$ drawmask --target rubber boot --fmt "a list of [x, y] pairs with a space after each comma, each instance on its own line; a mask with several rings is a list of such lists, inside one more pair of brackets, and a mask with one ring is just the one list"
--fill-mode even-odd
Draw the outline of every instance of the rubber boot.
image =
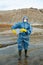
[[19, 50], [19, 56], [18, 60], [21, 60], [21, 50]]
[[26, 49], [25, 52], [25, 58], [28, 58], [27, 51]]

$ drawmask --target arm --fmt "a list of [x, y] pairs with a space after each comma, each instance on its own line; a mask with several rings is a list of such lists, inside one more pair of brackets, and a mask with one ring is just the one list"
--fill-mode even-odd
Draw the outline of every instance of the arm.
[[12, 32], [15, 34], [16, 34], [16, 30], [14, 29], [20, 28], [20, 23], [18, 23], [14, 25], [11, 27]]
[[20, 28], [20, 23], [18, 23], [14, 25], [10, 28], [12, 29], [15, 29]]
[[27, 34], [30, 35], [32, 31], [32, 28], [30, 24], [29, 25], [29, 26], [27, 30]]

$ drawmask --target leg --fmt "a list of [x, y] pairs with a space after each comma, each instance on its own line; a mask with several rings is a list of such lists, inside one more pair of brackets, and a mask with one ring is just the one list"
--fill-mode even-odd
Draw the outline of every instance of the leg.
[[28, 57], [27, 53], [28, 49], [28, 45], [29, 45], [27, 41], [24, 42], [24, 47], [25, 55], [26, 59]]
[[27, 50], [25, 50], [25, 57], [28, 57], [27, 52]]
[[21, 60], [21, 56], [22, 50], [22, 46], [19, 42], [18, 46], [18, 50], [19, 58], [18, 60]]
[[22, 44], [22, 40], [21, 37], [19, 37], [17, 43], [18, 41], [18, 48], [19, 60], [21, 60], [21, 53], [23, 48]]
[[21, 60], [21, 54], [22, 50], [20, 50], [18, 51], [19, 55], [19, 59], [17, 60]]

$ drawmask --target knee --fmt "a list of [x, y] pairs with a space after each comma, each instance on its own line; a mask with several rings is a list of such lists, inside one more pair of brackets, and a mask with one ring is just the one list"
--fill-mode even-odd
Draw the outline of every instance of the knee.
[[28, 44], [25, 44], [24, 47], [25, 50], [29, 49], [28, 48]]
[[18, 44], [18, 50], [22, 50], [22, 45], [20, 44]]

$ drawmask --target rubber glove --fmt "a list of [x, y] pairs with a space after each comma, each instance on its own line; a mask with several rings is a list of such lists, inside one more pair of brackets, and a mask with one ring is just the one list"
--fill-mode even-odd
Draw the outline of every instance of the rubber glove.
[[16, 30], [13, 29], [12, 31], [15, 35], [16, 34]]
[[19, 32], [27, 32], [27, 30], [23, 28], [19, 30], [21, 31]]

